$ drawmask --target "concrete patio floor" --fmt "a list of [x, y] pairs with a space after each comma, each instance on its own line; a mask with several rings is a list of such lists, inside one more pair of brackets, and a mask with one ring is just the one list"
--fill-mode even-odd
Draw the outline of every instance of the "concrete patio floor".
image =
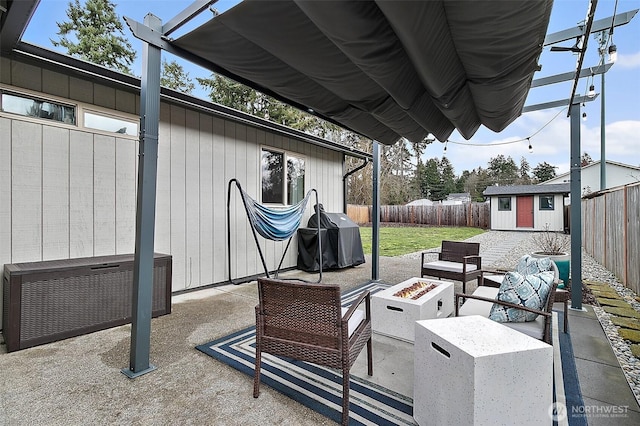
[[[174, 296], [172, 313], [152, 320], [151, 362], [157, 370], [132, 380], [121, 373], [129, 364], [130, 326], [123, 326], [7, 354], [5, 345], [0, 345], [0, 425], [46, 424], [51, 425], [108, 424], [171, 425], [178, 424], [235, 425], [313, 425], [334, 424], [331, 420], [263, 385], [259, 399], [252, 398], [252, 378], [196, 350], [196, 346], [253, 324], [257, 295], [256, 284], [252, 283], [222, 286]], [[618, 405], [627, 407], [623, 417], [589, 416], [587, 422], [597, 425], [640, 425], [640, 409], [591, 309], [588, 313], [570, 312], [569, 322], [581, 387], [586, 406]], [[408, 396], [412, 395], [413, 365], [412, 345], [374, 334], [374, 381]], [[380, 281], [394, 284], [419, 274], [419, 260], [399, 257], [380, 257]], [[345, 291], [367, 282], [371, 275], [371, 264], [368, 256], [367, 263], [353, 268], [325, 273], [323, 282], [339, 283]], [[351, 374], [366, 377], [364, 350]], [[289, 271], [286, 276], [311, 276], [300, 271]], [[461, 284], [456, 282], [456, 292], [461, 290]]]

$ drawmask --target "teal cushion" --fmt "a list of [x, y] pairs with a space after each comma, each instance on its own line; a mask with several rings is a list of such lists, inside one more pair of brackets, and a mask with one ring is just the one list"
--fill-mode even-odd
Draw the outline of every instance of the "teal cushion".
[[[553, 284], [554, 277], [554, 273], [550, 271], [546, 271], [535, 274], [526, 275], [516, 272], [507, 272], [500, 287], [496, 299], [502, 301], [508, 302], [524, 306], [538, 310], [543, 310], [545, 306], [548, 296]], [[491, 309], [489, 318], [498, 322], [526, 322], [535, 320], [538, 315], [534, 313], [524, 311], [519, 309], [502, 306], [503, 305], [494, 304]]]
[[526, 256], [521, 257], [516, 266], [516, 271], [523, 275], [531, 275], [546, 271], [553, 271], [552, 260], [548, 257], [540, 258], [536, 258], [529, 255], [524, 255]]

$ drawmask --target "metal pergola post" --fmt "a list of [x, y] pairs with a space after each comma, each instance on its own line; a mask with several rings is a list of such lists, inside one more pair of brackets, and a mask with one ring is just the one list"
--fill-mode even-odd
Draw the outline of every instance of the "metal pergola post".
[[373, 141], [373, 175], [372, 179], [373, 183], [372, 206], [372, 271], [372, 280], [375, 281], [379, 280], [379, 239], [380, 217], [380, 184], [379, 180], [380, 172], [380, 149], [378, 141]]
[[[155, 217], [157, 169], [160, 96], [161, 49], [143, 41], [142, 75], [141, 84], [141, 112], [138, 169], [135, 252], [133, 276], [132, 323], [130, 357], [130, 365], [128, 369], [122, 369], [122, 372], [130, 378], [134, 378], [154, 370], [156, 367], [150, 364], [150, 342], [152, 306]], [[144, 24], [156, 31], [162, 31], [161, 19], [149, 14], [144, 18]]]
[[581, 148], [580, 117], [580, 103], [574, 103], [570, 109], [570, 188], [571, 208], [570, 212], [571, 242], [571, 259], [570, 263], [571, 281], [571, 309], [582, 310], [582, 278], [581, 274], [582, 256], [582, 231], [581, 208], [581, 157], [580, 152]]

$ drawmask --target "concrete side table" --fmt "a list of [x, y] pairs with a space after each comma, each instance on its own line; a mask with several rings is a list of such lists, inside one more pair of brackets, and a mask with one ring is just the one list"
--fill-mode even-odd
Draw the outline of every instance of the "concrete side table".
[[549, 345], [482, 316], [470, 316], [416, 321], [414, 349], [414, 418], [419, 425], [492, 425], [501, 424], [536, 425], [551, 424], [552, 420], [549, 411], [553, 402], [553, 348]]

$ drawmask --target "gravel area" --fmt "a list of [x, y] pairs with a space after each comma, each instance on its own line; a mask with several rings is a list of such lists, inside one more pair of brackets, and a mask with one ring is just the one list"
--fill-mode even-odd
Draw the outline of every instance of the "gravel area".
[[[631, 388], [636, 398], [640, 404], [640, 360], [632, 354], [629, 342], [621, 338], [618, 332], [619, 328], [612, 323], [611, 316], [600, 307], [591, 293], [586, 286], [583, 290], [583, 304], [594, 305], [594, 311], [606, 334]], [[520, 238], [519, 243], [496, 261], [482, 266], [492, 268], [511, 269], [523, 255], [537, 250], [531, 235], [525, 236], [520, 232], [496, 231], [489, 231], [466, 240], [480, 243], [481, 253], [483, 248], [490, 248], [498, 246], [504, 241], [515, 238]], [[582, 257], [582, 279], [606, 283], [616, 290], [636, 311], [640, 312], [640, 304], [635, 293], [631, 290], [623, 286], [621, 282], [609, 271], [583, 250]], [[412, 253], [404, 256], [419, 259], [420, 253]], [[438, 249], [432, 249], [430, 251], [437, 253]]]

